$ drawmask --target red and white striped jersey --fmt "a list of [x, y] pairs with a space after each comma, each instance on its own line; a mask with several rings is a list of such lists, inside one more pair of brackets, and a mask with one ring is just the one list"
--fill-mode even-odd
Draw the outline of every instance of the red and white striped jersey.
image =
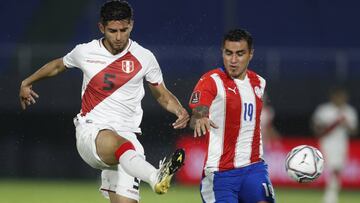
[[263, 155], [262, 142], [260, 128], [260, 118], [262, 107], [262, 98], [266, 83], [265, 79], [253, 72], [248, 70], [244, 80], [234, 79], [228, 76], [223, 68], [218, 68], [203, 75], [197, 84], [192, 94], [190, 101], [190, 108], [194, 108], [202, 105], [209, 107], [209, 119], [213, 121], [219, 128], [211, 128], [210, 132], [205, 135], [208, 147], [204, 168], [205, 172], [222, 171], [242, 167], [261, 160]]
[[86, 118], [94, 123], [108, 124], [117, 130], [121, 130], [133, 132], [141, 132], [139, 126], [141, 122], [143, 113], [141, 106], [141, 101], [144, 95], [143, 79], [154, 85], [162, 83], [163, 81], [161, 70], [155, 57], [152, 52], [144, 48], [134, 41], [130, 40], [127, 47], [122, 52], [115, 55], [111, 54], [104, 46], [101, 39], [95, 40], [88, 43], [78, 45], [69, 53], [63, 57], [63, 61], [66, 67], [70, 68], [75, 67], [81, 69], [83, 73], [82, 98], [81, 112], [78, 115]]

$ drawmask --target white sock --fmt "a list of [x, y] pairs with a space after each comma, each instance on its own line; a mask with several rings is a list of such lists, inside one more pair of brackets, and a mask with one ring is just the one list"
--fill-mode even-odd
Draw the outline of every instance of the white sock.
[[138, 153], [134, 150], [128, 150], [122, 154], [119, 159], [120, 164], [125, 171], [130, 175], [138, 178], [150, 184], [151, 188], [154, 189], [154, 185], [156, 184], [157, 180], [156, 181], [157, 172], [158, 170], [148, 162], [145, 160], [144, 156]]

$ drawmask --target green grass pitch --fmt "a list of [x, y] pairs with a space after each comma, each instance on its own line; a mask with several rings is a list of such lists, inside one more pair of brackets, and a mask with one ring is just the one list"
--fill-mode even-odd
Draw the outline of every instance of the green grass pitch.
[[[108, 203], [109, 201], [103, 197], [98, 190], [98, 183], [89, 181], [66, 181], [44, 180], [4, 180], [0, 179], [0, 203], [75, 203]], [[198, 187], [187, 187], [176, 185], [170, 188], [168, 194], [162, 195], [157, 195], [152, 192], [146, 184], [143, 184], [141, 188], [141, 203], [192, 203], [201, 202]], [[277, 203], [321, 203], [322, 194], [322, 190], [293, 189], [275, 188]], [[340, 203], [356, 203], [360, 202], [360, 190], [354, 190], [352, 191], [342, 191], [340, 197]]]

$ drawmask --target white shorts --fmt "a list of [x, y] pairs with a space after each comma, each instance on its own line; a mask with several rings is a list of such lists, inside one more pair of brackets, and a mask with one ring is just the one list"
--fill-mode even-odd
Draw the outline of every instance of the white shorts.
[[326, 137], [320, 140], [320, 149], [324, 156], [325, 160], [325, 166], [332, 170], [340, 170], [345, 166], [347, 159], [348, 149], [348, 145], [347, 140], [343, 139], [337, 139], [339, 140], [331, 139], [330, 139]]
[[76, 144], [78, 152], [84, 161], [92, 167], [98, 169], [102, 170], [101, 179], [102, 181], [100, 189], [104, 196], [108, 198], [108, 192], [114, 192], [119, 195], [123, 196], [139, 201], [140, 198], [139, 193], [139, 187], [140, 181], [134, 177], [126, 173], [120, 165], [110, 166], [104, 163], [97, 154], [95, 142], [98, 132], [102, 130], [107, 129], [111, 130], [115, 132], [132, 143], [138, 153], [144, 156], [144, 151], [143, 147], [137, 138], [135, 133], [131, 132], [125, 132], [119, 131], [110, 125], [104, 124], [95, 124], [88, 121], [83, 118], [75, 117], [74, 122], [76, 129]]

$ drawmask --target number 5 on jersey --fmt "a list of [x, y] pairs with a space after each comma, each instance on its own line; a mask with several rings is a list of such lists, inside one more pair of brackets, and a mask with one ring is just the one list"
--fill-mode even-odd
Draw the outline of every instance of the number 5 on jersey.
[[104, 87], [103, 85], [103, 90], [107, 90], [108, 91], [113, 89], [114, 88], [114, 84], [113, 80], [115, 79], [115, 74], [113, 74], [105, 73], [104, 76], [104, 81], [103, 81], [105, 85]]

